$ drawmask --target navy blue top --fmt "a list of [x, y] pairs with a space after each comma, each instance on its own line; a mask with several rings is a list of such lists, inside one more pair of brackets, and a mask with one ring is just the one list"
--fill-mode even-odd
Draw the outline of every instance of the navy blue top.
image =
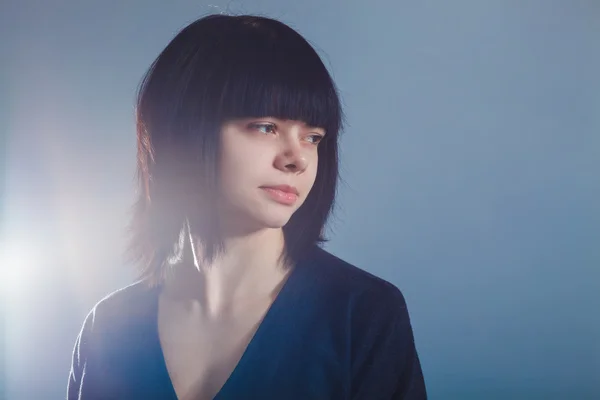
[[[216, 400], [273, 399], [283, 400], [340, 399], [390, 400], [395, 399], [426, 399], [426, 390], [407, 309], [403, 296], [396, 286], [348, 263], [316, 246], [293, 270], [263, 319], [232, 373], [216, 396]], [[157, 317], [159, 288], [151, 288], [141, 281], [108, 295], [90, 311], [76, 340], [68, 385], [68, 400], [115, 399], [177, 399], [168, 373], [158, 337]]]

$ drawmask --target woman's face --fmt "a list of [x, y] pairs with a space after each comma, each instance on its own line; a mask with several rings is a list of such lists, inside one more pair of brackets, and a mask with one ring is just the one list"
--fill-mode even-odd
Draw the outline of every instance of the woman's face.
[[[310, 127], [300, 121], [287, 120], [265, 117], [229, 121], [223, 125], [221, 133], [220, 184], [220, 199], [219, 206], [222, 220], [227, 226], [235, 229], [254, 230], [265, 228], [282, 228], [293, 214], [305, 201], [315, 181], [318, 163], [317, 145], [326, 133], [323, 129]], [[285, 187], [283, 191], [269, 188], [285, 184], [293, 189]]]

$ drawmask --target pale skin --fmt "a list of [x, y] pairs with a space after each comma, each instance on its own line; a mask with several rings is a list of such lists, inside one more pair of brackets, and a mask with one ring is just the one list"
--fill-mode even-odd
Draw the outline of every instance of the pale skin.
[[[223, 125], [221, 135], [220, 215], [225, 239], [225, 253], [211, 265], [201, 265], [197, 246], [192, 245], [195, 239], [187, 234], [184, 256], [180, 264], [174, 266], [172, 274], [166, 281], [159, 298], [158, 327], [161, 345], [171, 380], [179, 399], [213, 399], [228, 379], [291, 271], [278, 264], [277, 259], [284, 245], [283, 228], [295, 211], [303, 204], [315, 181], [318, 162], [317, 145], [325, 134], [323, 129], [307, 126], [304, 122], [266, 117], [230, 121]], [[298, 197], [293, 205], [277, 203], [262, 187], [282, 184], [293, 186], [298, 189]]]

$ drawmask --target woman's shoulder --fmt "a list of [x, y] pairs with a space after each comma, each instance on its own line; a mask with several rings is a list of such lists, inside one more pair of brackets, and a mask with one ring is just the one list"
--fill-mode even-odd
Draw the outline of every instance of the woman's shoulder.
[[329, 292], [339, 296], [344, 296], [356, 299], [357, 297], [368, 299], [369, 301], [382, 302], [396, 301], [404, 305], [404, 298], [400, 289], [394, 284], [389, 281], [345, 260], [321, 248], [318, 247], [311, 258], [310, 266], [312, 279]]
[[86, 316], [83, 329], [90, 332], [105, 333], [109, 331], [122, 330], [135, 325], [142, 321], [152, 317], [154, 308], [156, 307], [157, 296], [158, 292], [156, 288], [150, 286], [144, 281], [140, 280], [112, 292], [100, 299], [91, 309]]
[[[427, 397], [420, 361], [417, 353], [409, 314], [404, 296], [398, 287], [389, 281], [365, 270], [321, 249], [314, 253], [314, 257], [308, 268], [320, 288], [318, 292], [320, 310], [326, 310], [337, 328], [342, 328], [347, 346], [342, 353], [350, 355], [348, 358], [353, 398], [399, 398], [426, 399]], [[312, 295], [316, 289], [310, 288]]]
[[157, 296], [157, 289], [151, 287], [141, 280], [108, 294], [94, 305], [86, 316], [74, 346], [68, 388], [69, 398], [80, 398], [80, 393], [94, 394], [94, 398], [101, 391], [114, 385], [117, 378], [111, 371], [117, 366], [135, 359], [140, 354], [144, 354], [146, 348], [152, 348], [145, 343], [152, 344], [153, 336], [147, 333], [152, 332], [153, 322], [153, 310], [156, 306]]
[[311, 261], [308, 265], [309, 275], [309, 283], [306, 287], [310, 292], [310, 301], [315, 302], [320, 314], [327, 312], [336, 325], [350, 330], [353, 346], [357, 348], [369, 348], [376, 345], [377, 341], [383, 339], [397, 341], [396, 346], [409, 346], [413, 342], [409, 314], [404, 296], [400, 289], [394, 284], [389, 281], [340, 258], [320, 248], [315, 252]]

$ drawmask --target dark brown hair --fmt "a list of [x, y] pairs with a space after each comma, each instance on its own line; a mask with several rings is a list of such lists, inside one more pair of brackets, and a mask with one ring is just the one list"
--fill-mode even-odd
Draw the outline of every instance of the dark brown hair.
[[326, 222], [333, 209], [338, 178], [338, 136], [342, 127], [343, 115], [336, 87], [328, 71], [311, 45], [297, 32], [283, 23], [269, 18], [254, 16], [232, 16], [219, 14], [207, 16], [192, 23], [178, 33], [152, 64], [143, 79], [139, 89], [136, 112], [137, 124], [137, 180], [138, 198], [134, 205], [130, 228], [131, 239], [129, 253], [140, 268], [141, 278], [156, 283], [162, 282], [169, 258], [181, 251], [180, 235], [187, 220], [194, 236], [202, 246], [204, 261], [211, 261], [224, 248], [219, 234], [215, 204], [219, 173], [218, 162], [220, 130], [223, 123], [231, 119], [268, 116], [305, 122], [310, 125], [324, 128], [327, 134], [318, 146], [319, 161], [316, 181], [304, 204], [297, 210], [283, 229], [286, 243], [283, 257], [287, 263], [296, 261], [312, 246], [327, 241], [323, 233]]

